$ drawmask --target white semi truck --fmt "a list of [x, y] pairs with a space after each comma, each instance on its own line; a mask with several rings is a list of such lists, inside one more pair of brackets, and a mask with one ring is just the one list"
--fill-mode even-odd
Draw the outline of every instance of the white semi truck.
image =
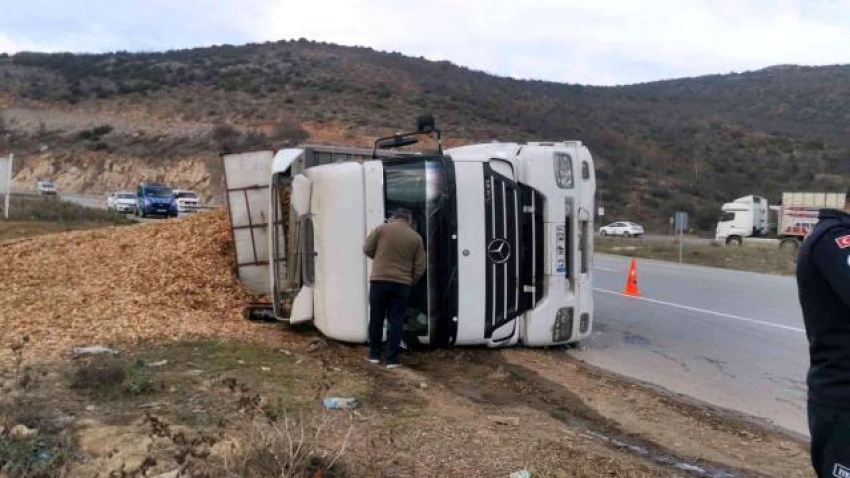
[[431, 153], [412, 153], [389, 149], [414, 143], [423, 134], [440, 134], [428, 120], [422, 120], [415, 131], [376, 141], [375, 150], [310, 145], [297, 148], [223, 155], [238, 273], [254, 293], [271, 295], [276, 319], [292, 324], [310, 321], [327, 337], [349, 343], [366, 343], [368, 318], [368, 281], [372, 262], [361, 251], [366, 234], [386, 220], [389, 211], [401, 207], [413, 211], [414, 226], [424, 240], [428, 261], [426, 276], [413, 287], [405, 320], [405, 342], [429, 346], [473, 345], [502, 346], [543, 346], [574, 343], [591, 335], [593, 315], [592, 284], [593, 221], [595, 178], [592, 156], [580, 142], [494, 143], [472, 145]]
[[777, 243], [782, 247], [798, 247], [817, 222], [820, 209], [827, 208], [843, 210], [846, 206], [846, 193], [808, 192], [784, 192], [781, 205], [771, 206], [765, 197], [750, 195], [722, 205], [720, 221], [717, 223], [715, 241], [729, 245], [742, 245], [745, 238], [767, 238], [759, 243]]

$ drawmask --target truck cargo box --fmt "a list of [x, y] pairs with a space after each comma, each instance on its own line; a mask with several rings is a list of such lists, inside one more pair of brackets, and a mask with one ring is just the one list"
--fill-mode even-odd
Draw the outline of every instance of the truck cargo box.
[[804, 192], [785, 192], [782, 197], [782, 208], [777, 235], [781, 237], [790, 236], [805, 236], [817, 225], [819, 211], [824, 208], [844, 210], [846, 194], [842, 193]]

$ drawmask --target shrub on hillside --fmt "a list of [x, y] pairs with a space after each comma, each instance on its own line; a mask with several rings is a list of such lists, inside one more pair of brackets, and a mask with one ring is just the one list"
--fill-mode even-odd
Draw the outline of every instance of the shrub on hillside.
[[213, 128], [210, 135], [212, 140], [219, 148], [221, 150], [225, 152], [229, 152], [234, 150], [238, 144], [237, 142], [240, 136], [240, 132], [230, 125], [225, 123], [218, 123]]
[[290, 141], [295, 143], [305, 141], [309, 136], [308, 132], [301, 127], [297, 122], [290, 120], [281, 120], [275, 126], [272, 139], [276, 141]]

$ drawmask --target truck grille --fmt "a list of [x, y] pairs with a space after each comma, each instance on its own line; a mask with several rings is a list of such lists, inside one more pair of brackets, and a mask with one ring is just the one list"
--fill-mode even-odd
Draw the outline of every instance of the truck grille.
[[516, 183], [508, 178], [494, 171], [485, 162], [484, 167], [485, 195], [485, 219], [486, 295], [486, 325], [485, 336], [489, 339], [494, 331], [523, 312], [522, 303], [522, 259], [523, 253], [520, 214], [522, 203], [520, 192]]

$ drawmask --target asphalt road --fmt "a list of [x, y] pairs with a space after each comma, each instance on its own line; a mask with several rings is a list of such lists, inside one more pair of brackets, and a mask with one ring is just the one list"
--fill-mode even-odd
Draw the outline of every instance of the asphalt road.
[[597, 366], [630, 376], [709, 403], [766, 419], [779, 426], [808, 436], [805, 411], [806, 393], [805, 376], [808, 365], [807, 344], [794, 278], [646, 260], [638, 260], [640, 299], [621, 295], [627, 275], [629, 258], [596, 254], [594, 268], [595, 323], [593, 336], [574, 352], [577, 357]]
[[[61, 200], [75, 203], [88, 208], [106, 209], [106, 196], [90, 195], [63, 193], [60, 193], [59, 196]], [[136, 217], [132, 213], [128, 213], [128, 216], [133, 216], [136, 221], [143, 222], [151, 222], [161, 219], [149, 217], [147, 218]], [[189, 213], [180, 213], [179, 216], [183, 217]]]
[[75, 203], [89, 208], [106, 209], [106, 196], [87, 195], [75, 194], [60, 193], [59, 196], [61, 200]]

